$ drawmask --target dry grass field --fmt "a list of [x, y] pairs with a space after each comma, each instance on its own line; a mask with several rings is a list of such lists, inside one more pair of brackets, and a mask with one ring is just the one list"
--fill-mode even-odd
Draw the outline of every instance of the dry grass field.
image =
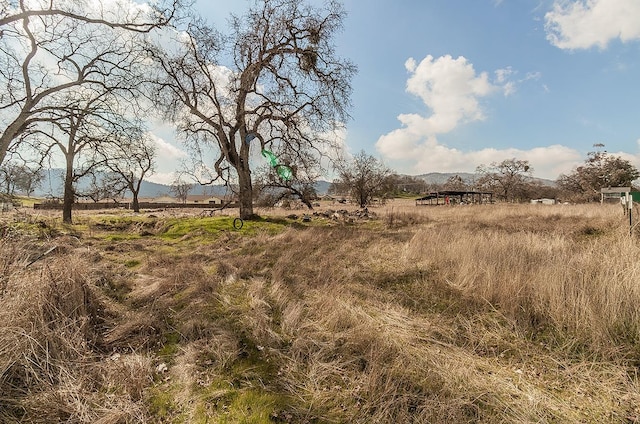
[[[415, 207], [412, 202], [398, 200], [372, 210], [369, 218], [331, 212], [300, 219], [307, 211], [262, 210], [263, 220], [246, 222], [240, 231], [232, 227], [233, 214], [199, 218], [197, 211], [75, 214], [75, 225], [63, 225], [57, 215], [23, 211], [0, 216], [0, 423], [640, 423], [640, 311], [640, 233], [630, 236], [628, 222], [618, 205], [494, 205]], [[318, 210], [343, 209], [344, 205], [324, 205]]]

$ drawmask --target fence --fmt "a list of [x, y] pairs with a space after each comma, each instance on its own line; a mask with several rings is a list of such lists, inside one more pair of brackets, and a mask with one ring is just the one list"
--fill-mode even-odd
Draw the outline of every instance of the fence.
[[[221, 206], [205, 203], [164, 203], [140, 202], [139, 205], [140, 209], [161, 209], [194, 208], [209, 209], [219, 207]], [[73, 203], [73, 210], [88, 210], [111, 209], [132, 209], [132, 203], [100, 202], [93, 203]], [[45, 202], [47, 203], [34, 204], [34, 209], [41, 210], [62, 210], [64, 205], [60, 202]], [[238, 205], [233, 203], [226, 206], [232, 208]]]

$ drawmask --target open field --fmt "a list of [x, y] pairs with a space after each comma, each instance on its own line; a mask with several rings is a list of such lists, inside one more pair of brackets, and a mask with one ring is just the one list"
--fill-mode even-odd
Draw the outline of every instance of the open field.
[[335, 209], [355, 210], [341, 205], [323, 204], [307, 223], [300, 218], [308, 211], [259, 210], [263, 220], [245, 222], [241, 230], [232, 229], [233, 212], [200, 218], [199, 211], [148, 211], [137, 215], [122, 211], [75, 213], [75, 225], [63, 225], [58, 214], [24, 210], [0, 215], [0, 422], [13, 423], [484, 423], [640, 423], [640, 387], [637, 372], [640, 361], [640, 235], [630, 236], [628, 222], [619, 205], [495, 205], [415, 207], [411, 201], [393, 201], [364, 218], [353, 213], [332, 215]]

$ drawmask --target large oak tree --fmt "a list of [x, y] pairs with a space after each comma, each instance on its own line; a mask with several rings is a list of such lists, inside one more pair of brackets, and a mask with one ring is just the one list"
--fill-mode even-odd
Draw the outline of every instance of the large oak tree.
[[514, 158], [510, 159], [506, 159], [500, 162], [493, 162], [489, 165], [481, 165], [477, 167], [476, 172], [478, 176], [476, 182], [476, 186], [481, 189], [495, 192], [499, 198], [505, 201], [521, 201], [526, 195], [526, 189], [531, 179], [533, 168], [529, 165], [529, 161]]
[[[602, 188], [615, 187], [627, 187], [631, 186], [632, 182], [640, 177], [640, 171], [628, 161], [619, 156], [609, 154], [605, 151], [597, 150], [587, 154], [587, 158], [583, 164], [577, 167], [569, 173], [560, 175], [557, 181], [558, 186], [570, 197], [576, 200], [587, 201], [596, 201], [600, 199], [600, 191]], [[605, 147], [599, 144], [594, 147]]]
[[210, 167], [218, 177], [231, 179], [238, 185], [241, 218], [253, 217], [251, 160], [264, 162], [259, 153], [266, 148], [302, 173], [311, 152], [321, 155], [332, 143], [331, 138], [324, 136], [347, 119], [352, 77], [356, 71], [355, 66], [337, 55], [333, 42], [346, 14], [341, 4], [331, 0], [323, 7], [314, 7], [301, 0], [257, 0], [245, 15], [231, 17], [229, 31], [222, 37], [200, 20], [194, 19], [184, 33], [179, 34], [179, 48], [168, 48], [165, 39], [163, 46], [153, 50], [162, 72], [159, 77], [158, 104], [166, 107], [167, 116], [175, 122], [185, 139], [211, 151]]

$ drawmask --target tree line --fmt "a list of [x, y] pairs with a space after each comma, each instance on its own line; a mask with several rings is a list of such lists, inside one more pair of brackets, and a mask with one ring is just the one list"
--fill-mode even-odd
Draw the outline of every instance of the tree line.
[[361, 207], [367, 207], [375, 198], [384, 199], [402, 196], [416, 196], [439, 191], [484, 192], [493, 193], [498, 201], [511, 202], [527, 202], [531, 199], [544, 198], [558, 199], [573, 202], [588, 202], [600, 200], [600, 189], [610, 187], [630, 187], [640, 176], [640, 171], [627, 160], [600, 150], [605, 145], [595, 144], [596, 150], [588, 153], [585, 162], [567, 174], [562, 174], [550, 184], [532, 177], [534, 170], [528, 161], [514, 158], [479, 165], [471, 179], [464, 179], [458, 175], [450, 176], [444, 183], [438, 184], [429, 183], [420, 177], [396, 174], [379, 160], [363, 151], [359, 152], [349, 161], [340, 163], [337, 168], [338, 176], [329, 188], [330, 194], [352, 198]]
[[[7, 192], [37, 183], [39, 170], [61, 157], [64, 163], [63, 221], [72, 222], [72, 204], [79, 195], [95, 199], [114, 196], [128, 189], [133, 195], [133, 206], [136, 211], [141, 181], [155, 170], [158, 152], [147, 127], [151, 118], [170, 122], [189, 153], [181, 174], [201, 184], [223, 183], [235, 190], [242, 219], [251, 218], [257, 192], [289, 193], [310, 205], [313, 184], [328, 166], [334, 166], [340, 177], [333, 186], [347, 188], [360, 205], [365, 205], [381, 193], [395, 194], [425, 191], [418, 180], [396, 175], [363, 152], [351, 161], [335, 160], [341, 144], [338, 135], [349, 118], [351, 81], [358, 68], [337, 54], [334, 43], [347, 13], [340, 2], [331, 0], [318, 7], [301, 0], [256, 0], [242, 16], [231, 16], [226, 29], [215, 28], [181, 0], [160, 0], [151, 5], [122, 1], [114, 8], [110, 1], [53, 0], [46, 2], [2, 1], [0, 8], [0, 82], [5, 90], [0, 95], [0, 174]], [[494, 191], [501, 200], [518, 201], [550, 189], [532, 180], [530, 163], [515, 158], [478, 167], [473, 183], [454, 177], [444, 185]], [[558, 179], [559, 190], [589, 199], [603, 185], [629, 185], [639, 172], [623, 159], [599, 151], [591, 153], [584, 165]], [[79, 194], [78, 180], [91, 180], [91, 190]], [[277, 158], [274, 166], [263, 158]], [[26, 176], [16, 179], [16, 169]], [[179, 179], [174, 186], [185, 184]]]
[[[119, 8], [110, 7], [107, 0], [87, 4], [78, 0], [56, 0], [44, 3], [4, 2], [0, 11], [0, 83], [8, 89], [0, 98], [0, 165], [2, 169], [34, 163], [41, 167], [55, 155], [65, 160], [63, 221], [70, 222], [78, 179], [93, 178], [96, 192], [123, 186], [133, 193], [135, 206], [140, 181], [154, 169], [156, 152], [146, 127], [149, 117], [171, 121], [190, 152], [189, 167], [184, 172], [198, 181], [227, 183], [236, 189], [242, 219], [253, 217], [254, 180], [265, 186], [278, 186], [300, 195], [317, 176], [331, 150], [339, 146], [334, 135], [347, 119], [352, 78], [357, 67], [336, 54], [333, 38], [341, 28], [345, 13], [341, 3], [332, 0], [318, 7], [296, 0], [257, 0], [243, 16], [231, 16], [226, 32], [222, 33], [180, 0], [166, 0], [153, 5], [123, 2]], [[281, 164], [292, 170], [293, 179], [276, 178], [274, 168], [255, 166], [265, 150], [278, 157]]]

